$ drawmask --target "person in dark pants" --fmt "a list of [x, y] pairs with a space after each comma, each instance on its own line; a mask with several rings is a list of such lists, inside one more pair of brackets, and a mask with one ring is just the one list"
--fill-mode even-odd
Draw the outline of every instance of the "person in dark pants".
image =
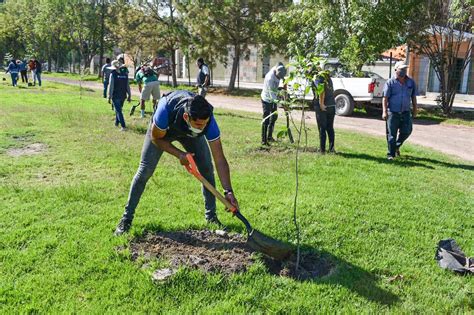
[[131, 100], [131, 94], [128, 76], [128, 70], [118, 60], [114, 60], [109, 68], [111, 71], [109, 79], [109, 103], [112, 103], [116, 114], [115, 126], [121, 125], [121, 131], [126, 131], [126, 126], [122, 110], [126, 97], [129, 103]]
[[17, 86], [18, 76], [19, 71], [20, 73], [19, 62], [21, 61], [16, 62], [13, 58], [10, 62], [6, 71], [6, 73], [10, 73], [12, 82], [12, 86]]
[[[139, 167], [132, 181], [127, 203], [121, 219], [115, 230], [115, 235], [120, 235], [130, 230], [135, 211], [148, 180], [152, 176], [163, 153], [167, 152], [177, 158], [183, 166], [190, 165], [186, 154], [193, 153], [199, 172], [215, 187], [214, 169], [212, 162], [213, 159], [226, 199], [238, 209], [238, 203], [232, 189], [229, 166], [223, 151], [218, 124], [213, 115], [213, 108], [202, 96], [186, 91], [178, 90], [165, 95], [159, 101], [158, 106], [149, 125], [143, 146]], [[205, 216], [206, 222], [215, 224], [222, 228], [224, 227], [217, 218], [216, 209], [216, 201], [214, 195], [202, 185], [202, 193], [204, 198]], [[184, 151], [173, 144], [176, 140], [183, 146]], [[187, 190], [182, 194], [190, 194]], [[176, 186], [177, 190], [183, 189]]]
[[19, 68], [21, 76], [22, 83], [28, 83], [27, 69], [27, 65], [26, 61], [22, 61]]
[[[326, 152], [326, 134], [329, 141], [329, 153], [335, 153], [335, 137], [334, 124], [336, 104], [334, 93], [333, 82], [329, 75], [325, 74], [318, 77], [318, 79], [313, 82], [312, 88], [314, 97], [313, 102], [319, 134], [320, 144], [320, 153], [325, 154]], [[321, 84], [325, 86], [323, 90], [318, 96], [317, 88]]]
[[110, 58], [106, 58], [106, 64], [104, 64], [101, 70], [103, 82], [103, 98], [107, 98], [107, 93], [109, 82], [110, 74], [112, 70], [110, 69], [111, 65], [111, 60]]
[[38, 80], [38, 84], [41, 88], [42, 83], [41, 79], [42, 69], [42, 65], [40, 61], [35, 58], [33, 58], [33, 60], [35, 64], [34, 81], [36, 85], [36, 80]]
[[204, 59], [200, 57], [200, 58], [197, 59], [196, 64], [198, 66], [199, 70], [197, 77], [197, 80], [198, 94], [204, 97], [206, 96], [210, 82], [210, 73], [208, 65], [204, 63]]
[[276, 121], [278, 117], [277, 112], [278, 91], [280, 80], [283, 80], [286, 74], [286, 69], [282, 63], [278, 63], [275, 67], [271, 68], [269, 72], [265, 76], [263, 87], [261, 94], [261, 98], [263, 111], [263, 116], [261, 142], [262, 145], [269, 145], [269, 142], [275, 141], [272, 135]]
[[[385, 84], [383, 94], [383, 108], [382, 119], [386, 120], [387, 142], [387, 160], [393, 160], [396, 156], [400, 156], [400, 148], [412, 132], [412, 118], [416, 117], [417, 107], [417, 89], [414, 80], [407, 76], [407, 65], [402, 61], [395, 63], [395, 76], [389, 79]], [[413, 111], [411, 112], [410, 103], [413, 105]]]

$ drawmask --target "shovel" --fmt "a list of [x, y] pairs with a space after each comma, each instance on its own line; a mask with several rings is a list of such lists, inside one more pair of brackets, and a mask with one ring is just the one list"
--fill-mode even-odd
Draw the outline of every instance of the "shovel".
[[136, 105], [132, 105], [131, 110], [130, 108], [130, 113], [129, 113], [131, 117], [133, 115], [137, 107], [140, 106], [141, 102], [140, 104], [140, 100]]
[[271, 257], [275, 259], [280, 260], [287, 258], [292, 252], [292, 248], [288, 245], [267, 236], [257, 230], [253, 229], [247, 219], [240, 213], [238, 209], [234, 206], [212, 185], [201, 175], [191, 154], [187, 154], [186, 157], [190, 164], [185, 166], [188, 172], [198, 179], [212, 194], [224, 204], [229, 211], [245, 224], [248, 235], [247, 244], [253, 249]]

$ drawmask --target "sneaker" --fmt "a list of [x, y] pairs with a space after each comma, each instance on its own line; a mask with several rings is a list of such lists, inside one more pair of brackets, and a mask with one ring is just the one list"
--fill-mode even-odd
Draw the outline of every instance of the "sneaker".
[[127, 130], [126, 127], [121, 127], [120, 131], [126, 131]]
[[266, 140], [269, 142], [276, 142], [276, 140], [272, 137], [270, 137]]
[[389, 155], [388, 157], [387, 155], [387, 160], [391, 161], [394, 160], [394, 157]]
[[119, 236], [129, 231], [131, 226], [132, 221], [126, 218], [122, 217], [122, 218], [116, 228], [114, 235]]
[[218, 226], [220, 230], [227, 231], [227, 227], [221, 223], [217, 216], [213, 216], [215, 217], [207, 218], [206, 219], [207, 223], [210, 224], [214, 224]]

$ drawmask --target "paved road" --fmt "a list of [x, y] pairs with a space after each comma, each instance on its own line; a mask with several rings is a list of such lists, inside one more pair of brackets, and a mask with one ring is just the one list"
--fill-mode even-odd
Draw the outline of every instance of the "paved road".
[[[420, 145], [469, 161], [474, 162], [474, 127], [433, 124], [432, 122], [415, 120], [413, 132], [408, 141], [412, 143]], [[339, 129], [351, 130], [377, 136], [385, 137], [385, 123], [382, 119], [357, 117], [344, 117], [338, 116], [335, 121], [335, 127]], [[250, 112], [261, 113], [261, 103], [257, 100], [252, 98], [236, 97], [209, 94], [206, 98], [217, 108], [246, 111]], [[74, 85], [78, 85], [79, 81], [61, 78], [53, 78], [45, 76], [44, 80], [52, 81]], [[102, 84], [95, 82], [82, 82], [83, 87], [95, 89], [102, 89]], [[315, 124], [315, 116], [314, 112], [307, 112], [307, 123]], [[136, 96], [140, 95], [135, 88], [132, 94]]]

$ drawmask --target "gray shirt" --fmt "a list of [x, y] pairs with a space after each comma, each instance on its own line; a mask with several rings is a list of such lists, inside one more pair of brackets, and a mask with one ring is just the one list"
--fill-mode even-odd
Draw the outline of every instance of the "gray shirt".
[[110, 77], [110, 75], [112, 71], [113, 70], [108, 68], [112, 65], [109, 63], [108, 63], [104, 65], [103, 66], [101, 71], [103, 76], [102, 77], [104, 81], [108, 81]]
[[272, 103], [277, 101], [278, 97], [278, 89], [280, 81], [280, 80], [275, 74], [275, 67], [274, 67], [270, 69], [270, 70], [265, 76], [264, 82], [263, 85], [263, 89], [261, 93], [261, 99], [266, 102]]

